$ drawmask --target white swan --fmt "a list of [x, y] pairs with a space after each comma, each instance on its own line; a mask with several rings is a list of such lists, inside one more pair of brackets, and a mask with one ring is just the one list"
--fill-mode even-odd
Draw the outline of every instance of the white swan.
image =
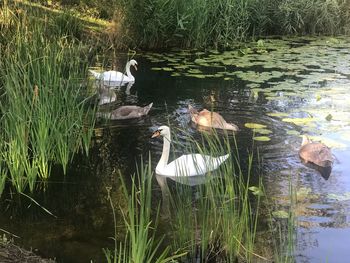
[[91, 70], [88, 71], [97, 79], [95, 80], [103, 81], [103, 84], [107, 86], [116, 86], [119, 84], [129, 82], [133, 82], [135, 81], [135, 77], [131, 74], [130, 67], [133, 66], [137, 71], [137, 64], [136, 60], [132, 59], [133, 60], [128, 61], [126, 65], [126, 75], [121, 72], [115, 71], [109, 71], [101, 72], [101, 73]]
[[169, 155], [170, 149], [171, 135], [169, 126], [161, 126], [153, 133], [152, 138], [163, 136], [164, 138], [162, 155], [156, 167], [156, 174], [157, 174], [169, 177], [180, 176], [194, 176], [201, 175], [214, 170], [218, 168], [229, 156], [229, 154], [223, 156], [215, 157], [207, 156], [209, 155], [193, 154], [183, 155], [175, 160], [168, 164]]

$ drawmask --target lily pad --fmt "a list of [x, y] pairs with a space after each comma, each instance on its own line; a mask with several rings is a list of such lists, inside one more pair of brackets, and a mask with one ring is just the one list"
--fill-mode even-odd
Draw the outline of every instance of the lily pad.
[[266, 125], [255, 123], [245, 123], [245, 125], [244, 123], [245, 127], [252, 129], [262, 129], [267, 127]]
[[163, 67], [162, 70], [167, 71], [174, 71], [174, 69], [172, 68], [167, 67]]
[[248, 188], [252, 193], [254, 195], [259, 196], [263, 196], [264, 194], [261, 188], [254, 186], [252, 186]]
[[267, 135], [267, 134], [271, 134], [273, 132], [271, 130], [267, 129], [253, 129], [253, 132], [256, 133]]
[[347, 193], [339, 194], [328, 194], [327, 196], [329, 199], [333, 199], [339, 201], [346, 201], [350, 200], [350, 192], [345, 192]]
[[288, 130], [285, 132], [289, 135], [292, 135], [299, 136], [300, 134], [301, 133], [295, 130]]
[[270, 141], [271, 139], [269, 137], [265, 136], [257, 136], [253, 137], [253, 140], [260, 141]]
[[265, 114], [272, 117], [282, 117], [289, 116], [289, 115], [288, 113], [280, 112], [273, 112]]
[[309, 124], [309, 123], [314, 121], [315, 119], [311, 117], [306, 117], [308, 118], [286, 118], [282, 119], [282, 121], [296, 124], [297, 125], [305, 125]]
[[281, 210], [276, 211], [272, 212], [272, 215], [273, 217], [282, 219], [289, 218], [289, 213], [285, 211]]

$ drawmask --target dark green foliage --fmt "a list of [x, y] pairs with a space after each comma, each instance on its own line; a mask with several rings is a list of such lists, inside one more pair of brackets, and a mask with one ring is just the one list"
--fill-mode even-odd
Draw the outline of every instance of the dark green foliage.
[[118, 0], [118, 7], [124, 15], [123, 19], [117, 18], [116, 23], [122, 23], [123, 33], [122, 39], [129, 45], [150, 48], [175, 46], [190, 47], [224, 47], [229, 46], [236, 41], [246, 40], [252, 37], [274, 34], [343, 34], [349, 31], [350, 4], [349, 0], [337, 0], [333, 1], [325, 0], [191, 0], [185, 1], [163, 0]]

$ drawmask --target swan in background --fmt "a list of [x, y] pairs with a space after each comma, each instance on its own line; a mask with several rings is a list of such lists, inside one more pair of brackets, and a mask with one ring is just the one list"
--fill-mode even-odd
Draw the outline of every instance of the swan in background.
[[190, 105], [188, 107], [190, 115], [191, 115], [191, 120], [196, 124], [202, 126], [215, 128], [222, 129], [230, 130], [234, 131], [238, 131], [239, 129], [236, 125], [231, 123], [227, 123], [224, 119], [219, 113], [208, 111], [207, 109], [203, 109], [203, 110], [199, 112]]
[[121, 72], [117, 71], [109, 71], [101, 72], [101, 73], [91, 70], [88, 71], [99, 81], [103, 81], [103, 84], [107, 86], [117, 86], [121, 84], [122, 83], [130, 82], [134, 82], [135, 81], [135, 77], [131, 74], [130, 67], [133, 66], [137, 71], [137, 64], [136, 60], [132, 59], [133, 60], [128, 61], [126, 65], [126, 75]]
[[136, 106], [132, 105], [122, 106], [116, 109], [109, 113], [105, 113], [99, 112], [97, 116], [102, 117], [113, 120], [119, 120], [128, 119], [139, 118], [143, 116], [148, 114], [154, 103], [150, 103], [150, 104], [144, 107]]
[[307, 135], [303, 135], [302, 146], [299, 151], [299, 155], [302, 160], [306, 163], [311, 163], [321, 167], [332, 167], [334, 159], [332, 155], [331, 150], [327, 146], [322, 143], [318, 142], [313, 142], [309, 139]]
[[167, 126], [160, 126], [153, 134], [151, 138], [155, 138], [161, 136], [163, 137], [163, 149], [161, 157], [156, 167], [156, 174], [157, 174], [169, 177], [184, 176], [195, 176], [202, 175], [206, 173], [214, 170], [218, 168], [229, 156], [229, 154], [222, 156], [216, 157], [212, 157], [207, 155], [195, 154], [191, 154], [183, 155], [175, 160], [168, 164], [170, 149], [171, 137], [170, 128]]

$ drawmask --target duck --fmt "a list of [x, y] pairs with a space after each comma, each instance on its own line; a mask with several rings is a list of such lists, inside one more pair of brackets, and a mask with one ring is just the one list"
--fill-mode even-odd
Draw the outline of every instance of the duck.
[[150, 104], [144, 107], [137, 106], [133, 105], [130, 105], [122, 106], [116, 109], [109, 113], [100, 113], [99, 116], [113, 120], [121, 120], [128, 119], [139, 118], [148, 114], [154, 103], [150, 103]]
[[171, 136], [171, 132], [169, 126], [161, 126], [152, 134], [151, 138], [163, 137], [163, 148], [161, 157], [157, 165], [155, 170], [156, 174], [161, 175], [167, 177], [187, 177], [187, 178], [195, 176], [202, 175], [215, 170], [226, 160], [229, 158], [229, 154], [217, 157], [213, 157], [208, 155], [196, 154], [189, 154], [183, 155], [173, 161], [169, 163], [168, 162], [170, 150]]
[[138, 64], [136, 60], [132, 59], [133, 60], [128, 61], [126, 65], [126, 75], [121, 72], [117, 71], [109, 71], [101, 72], [101, 73], [91, 70], [88, 71], [94, 76], [96, 80], [101, 81], [103, 81], [104, 85], [109, 86], [117, 86], [123, 83], [131, 82], [135, 82], [135, 77], [131, 74], [130, 67], [133, 66], [137, 71], [137, 66]]
[[299, 151], [299, 155], [302, 160], [306, 163], [311, 163], [316, 165], [320, 167], [332, 167], [334, 159], [331, 152], [331, 149], [324, 144], [320, 142], [312, 142], [307, 135], [303, 135], [302, 138], [302, 145]]
[[237, 131], [239, 130], [238, 126], [232, 123], [227, 123], [226, 121], [219, 113], [215, 112], [208, 111], [207, 109], [203, 109], [203, 110], [199, 112], [190, 105], [188, 105], [189, 113], [190, 113], [192, 122], [193, 122], [198, 125], [208, 127], [222, 129], [228, 130]]

